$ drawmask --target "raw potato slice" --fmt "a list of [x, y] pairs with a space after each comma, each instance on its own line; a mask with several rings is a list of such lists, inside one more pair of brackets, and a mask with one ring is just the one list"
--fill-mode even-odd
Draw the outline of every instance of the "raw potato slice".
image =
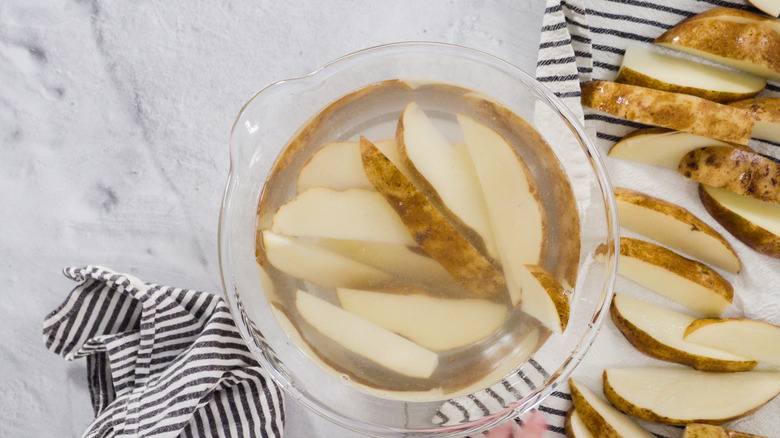
[[356, 189], [338, 191], [326, 188], [312, 188], [300, 194], [279, 208], [273, 218], [272, 229], [273, 233], [295, 236], [319, 237], [415, 245], [415, 241], [396, 213], [385, 200], [383, 196], [375, 191]]
[[635, 161], [676, 170], [683, 156], [693, 150], [707, 146], [731, 146], [727, 143], [705, 137], [684, 132], [671, 130], [663, 128], [645, 128], [633, 132], [627, 135], [612, 147], [608, 153], [610, 157]]
[[497, 267], [474, 247], [420, 191], [367, 139], [361, 137], [361, 154], [366, 174], [379, 193], [383, 196], [398, 215], [416, 241], [430, 256], [436, 260], [467, 290], [475, 297], [480, 298], [494, 297], [506, 291], [506, 282]]
[[[559, 334], [564, 332], [568, 323], [570, 311], [569, 299], [560, 283], [549, 273], [541, 267], [533, 265], [517, 265], [519, 282], [522, 286], [522, 293], [521, 310], [540, 321], [542, 325]], [[514, 301], [512, 305], [518, 305]]]
[[702, 203], [711, 215], [728, 231], [744, 243], [760, 253], [780, 259], [780, 206], [739, 195], [720, 189], [700, 184], [699, 193]]
[[593, 438], [593, 436], [582, 421], [582, 420], [576, 410], [572, 407], [567, 414], [565, 422], [565, 429], [567, 438]]
[[496, 243], [490, 225], [482, 193], [473, 179], [473, 173], [466, 163], [462, 162], [453, 148], [416, 103], [412, 102], [404, 110], [399, 120], [396, 137], [402, 161], [412, 176], [411, 180], [420, 186], [423, 190], [435, 195], [436, 203], [440, 203], [456, 217], [477, 234], [491, 257], [497, 257]]
[[771, 16], [776, 17], [780, 17], [780, 0], [750, 0], [748, 1], [757, 8]]
[[686, 425], [682, 438], [766, 438], [755, 435], [739, 432], [712, 425], [696, 423], [690, 423]]
[[654, 42], [662, 46], [692, 54], [760, 76], [774, 80], [780, 80], [780, 35], [773, 25], [765, 23], [763, 17], [755, 16], [762, 20], [741, 20], [737, 17], [718, 17], [719, 10], [706, 11], [706, 19], [702, 19], [702, 14], [686, 19], [657, 38]]
[[754, 130], [753, 128], [752, 137], [764, 140], [780, 143], [780, 98], [754, 98], [731, 103], [730, 105], [751, 112], [756, 120]]
[[[733, 297], [733, 288], [730, 283], [706, 265], [684, 257], [663, 247], [641, 240], [623, 237], [620, 243], [620, 262], [618, 268], [619, 274], [655, 292], [706, 316], [718, 316], [731, 304]], [[597, 249], [597, 254], [602, 260], [607, 248], [603, 245]]]
[[603, 376], [605, 397], [619, 410], [627, 414], [644, 420], [675, 425], [683, 425], [693, 422], [717, 424], [748, 414], [762, 406], [780, 393], [780, 372], [763, 372], [717, 373], [675, 368], [629, 368], [625, 369], [605, 369]]
[[[316, 244], [325, 249], [402, 278], [414, 283], [418, 283], [438, 290], [449, 291], [462, 290], [461, 286], [441, 265], [431, 258], [423, 254], [416, 252], [405, 245], [395, 244], [333, 239], [319, 239]], [[422, 251], [419, 247], [415, 247], [417, 251]]]
[[754, 96], [766, 86], [766, 79], [757, 76], [710, 66], [661, 53], [637, 46], [631, 46], [626, 49], [616, 82], [641, 86], [660, 90], [693, 95], [721, 103], [726, 103]]
[[711, 9], [692, 17], [692, 20], [703, 20], [716, 19], [738, 23], [753, 23], [764, 26], [777, 32], [780, 32], [780, 22], [774, 19], [750, 12], [732, 8], [724, 7], [719, 7]]
[[780, 164], [759, 154], [726, 147], [707, 147], [690, 152], [681, 160], [678, 170], [682, 175], [708, 185], [724, 189], [737, 194], [780, 205]]
[[657, 90], [638, 86], [605, 81], [592, 81], [582, 85], [581, 103], [585, 106], [633, 121], [673, 129], [732, 143], [747, 145], [754, 125], [754, 120], [749, 112], [694, 96]]
[[758, 362], [713, 348], [705, 347], [683, 340], [686, 329], [696, 318], [692, 316], [677, 312], [626, 296], [615, 294], [610, 309], [613, 322], [631, 344], [639, 351], [651, 357], [690, 366], [696, 369], [708, 371], [746, 371], [755, 367]]
[[699, 319], [691, 323], [685, 331], [685, 340], [689, 342], [719, 349], [775, 365], [780, 365], [780, 327], [764, 322], [745, 319]]
[[654, 438], [654, 435], [644, 429], [628, 417], [624, 415], [590, 390], [573, 379], [569, 380], [574, 407], [588, 430], [595, 436], [613, 438]]
[[421, 294], [400, 295], [393, 293], [376, 292], [339, 288], [337, 292], [338, 299], [343, 309], [383, 328], [405, 337], [425, 348], [435, 351], [449, 350], [473, 344], [495, 332], [503, 323], [507, 314], [507, 307], [490, 301], [474, 299], [454, 299], [436, 298]]
[[438, 364], [437, 354], [387, 330], [373, 324], [323, 300], [298, 289], [296, 296], [296, 307], [303, 319], [325, 336], [352, 352], [400, 374], [415, 378], [427, 378], [432, 375]]
[[293, 277], [308, 281], [324, 287], [332, 287], [372, 288], [384, 285], [392, 281], [392, 277], [382, 271], [310, 244], [305, 243], [291, 237], [281, 236], [268, 231], [262, 231], [263, 245], [267, 259], [273, 267]]
[[[523, 265], [540, 263], [546, 240], [546, 217], [531, 172], [511, 145], [498, 133], [468, 117], [458, 114], [458, 122], [478, 178], [477, 184], [480, 188], [486, 204], [491, 227], [497, 243], [501, 261], [505, 271], [514, 271]], [[508, 284], [513, 302], [517, 303], [520, 299], [520, 285], [513, 281]]]
[[615, 188], [615, 194], [619, 216], [620, 226], [649, 237], [672, 249], [688, 254], [702, 261], [735, 274], [741, 270], [741, 261], [729, 243], [717, 232], [704, 222], [682, 207], [637, 191], [623, 188]]
[[[316, 152], [302, 168], [298, 176], [297, 189], [300, 194], [313, 187], [324, 187], [336, 190], [343, 190], [357, 188], [373, 190], [373, 186], [368, 180], [363, 169], [358, 142], [334, 142], [325, 145]], [[395, 140], [382, 140], [374, 144], [395, 164], [404, 172]]]

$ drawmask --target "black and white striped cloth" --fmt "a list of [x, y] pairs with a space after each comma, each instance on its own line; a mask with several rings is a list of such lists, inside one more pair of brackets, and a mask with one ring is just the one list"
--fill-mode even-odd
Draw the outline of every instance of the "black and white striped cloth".
[[282, 437], [284, 414], [282, 393], [251, 355], [239, 333], [227, 305], [221, 297], [208, 293], [143, 283], [136, 278], [96, 266], [69, 268], [64, 271], [66, 276], [80, 283], [59, 308], [47, 316], [44, 323], [43, 336], [47, 348], [69, 360], [87, 357], [89, 389], [96, 417], [83, 436], [91, 438], [106, 437], [204, 437]]

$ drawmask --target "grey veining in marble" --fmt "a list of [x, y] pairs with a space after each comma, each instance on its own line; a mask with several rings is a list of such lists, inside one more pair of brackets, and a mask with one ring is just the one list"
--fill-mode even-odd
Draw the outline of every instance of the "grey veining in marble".
[[[84, 360], [68, 363], [45, 350], [41, 340], [41, 322], [73, 286], [59, 272], [66, 265], [102, 264], [154, 282], [213, 291], [220, 291], [216, 244], [218, 212], [228, 168], [227, 142], [232, 123], [244, 101], [263, 86], [277, 80], [306, 73], [339, 56], [374, 45], [405, 40], [443, 41], [477, 48], [512, 62], [533, 73], [544, 1], [301, 1], [148, 1], [3, 0], [0, 4], [0, 190], [2, 209], [0, 284], [3, 295], [0, 313], [0, 437], [78, 436], [93, 417], [86, 388]], [[288, 436], [346, 437], [352, 435], [288, 401]]]

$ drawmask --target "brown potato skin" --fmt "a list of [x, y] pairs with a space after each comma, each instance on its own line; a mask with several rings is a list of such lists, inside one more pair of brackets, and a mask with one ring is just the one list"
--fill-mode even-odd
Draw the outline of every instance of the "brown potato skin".
[[780, 258], [780, 237], [751, 222], [739, 215], [728, 209], [713, 198], [707, 193], [703, 185], [699, 184], [699, 196], [703, 205], [713, 218], [735, 237], [759, 253], [776, 258]]
[[615, 82], [646, 87], [664, 91], [686, 94], [699, 97], [720, 103], [727, 103], [749, 98], [758, 94], [761, 90], [750, 93], [740, 93], [710, 90], [701, 88], [683, 86], [664, 82], [627, 67], [622, 67], [619, 72]]
[[638, 86], [606, 81], [592, 81], [582, 85], [581, 103], [585, 106], [623, 118], [638, 122], [691, 133], [727, 142], [747, 145], [755, 122], [753, 118], [747, 111], [720, 104], [694, 96], [657, 90]]
[[493, 261], [483, 256], [411, 182], [400, 171], [378, 148], [365, 138], [360, 137], [361, 156], [368, 179], [385, 198], [407, 227], [415, 241], [433, 258], [439, 262], [444, 268], [474, 296], [480, 298], [493, 298], [506, 291], [506, 284], [503, 276]]
[[686, 177], [696, 181], [741, 195], [748, 196], [762, 201], [774, 203], [780, 205], [780, 164], [758, 154], [733, 148], [720, 146], [712, 146], [698, 149], [691, 151], [682, 158], [677, 171]]
[[[676, 45], [690, 48], [726, 58], [747, 62], [780, 73], [780, 35], [772, 29], [758, 22], [752, 23], [739, 23], [716, 19], [717, 15], [710, 10], [710, 15], [701, 14], [684, 20], [654, 40], [655, 44], [663, 44]], [[761, 20], [761, 16], [754, 16]]]
[[671, 347], [660, 342], [634, 325], [621, 315], [613, 298], [610, 308], [610, 315], [615, 325], [629, 342], [639, 351], [644, 354], [657, 359], [689, 366], [695, 369], [705, 371], [734, 372], [751, 370], [757, 365], [757, 361], [730, 361], [701, 357]]
[[756, 120], [761, 121], [777, 123], [780, 123], [780, 98], [753, 98], [751, 99], [740, 100], [729, 104], [731, 106], [749, 111], [753, 115]]
[[687, 424], [684, 432], [682, 438], [767, 438], [756, 435], [734, 431], [717, 426], [697, 423], [691, 423]]
[[623, 438], [584, 398], [570, 378], [570, 386], [574, 408], [579, 414], [587, 428], [593, 435], [602, 438]]
[[620, 187], [615, 187], [614, 192], [617, 199], [658, 212], [674, 218], [680, 221], [691, 225], [694, 230], [702, 232], [716, 239], [733, 253], [739, 264], [739, 268], [737, 271], [741, 270], [741, 262], [732, 247], [719, 233], [688, 210], [680, 206], [646, 194], [638, 191]]

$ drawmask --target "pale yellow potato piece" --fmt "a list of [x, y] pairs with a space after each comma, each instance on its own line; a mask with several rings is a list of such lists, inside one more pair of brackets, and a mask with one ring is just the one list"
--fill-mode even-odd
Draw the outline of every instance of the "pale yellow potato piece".
[[[642, 240], [623, 237], [620, 242], [620, 258], [618, 273], [652, 291], [687, 307], [705, 316], [719, 316], [733, 301], [733, 286], [715, 271], [702, 263], [686, 258], [666, 248]], [[607, 247], [603, 245], [597, 249], [597, 258], [602, 261]]]
[[572, 407], [567, 414], [564, 426], [567, 438], [593, 438], [594, 436], [586, 427], [577, 411]]
[[427, 378], [431, 376], [438, 365], [438, 355], [404, 338], [308, 293], [298, 290], [296, 296], [296, 307], [302, 318], [318, 331], [351, 352], [366, 358], [379, 365], [403, 375], [415, 378]]
[[712, 424], [719, 424], [748, 414], [764, 405], [780, 393], [780, 372], [760, 372], [754, 371], [734, 373], [718, 373], [676, 368], [615, 368], [605, 369], [603, 376], [605, 397], [619, 410], [634, 417], [649, 421], [677, 425], [683, 425], [693, 422], [704, 422]]
[[641, 427], [631, 419], [616, 409], [589, 389], [572, 378], [569, 381], [574, 408], [578, 413], [584, 425], [594, 436], [612, 438], [654, 438], [655, 436]]
[[780, 163], [776, 162], [757, 153], [726, 147], [706, 147], [689, 152], [683, 157], [678, 168], [678, 172], [685, 176], [701, 183], [726, 190], [737, 194], [780, 205]]
[[620, 225], [625, 228], [634, 231], [657, 241], [666, 246], [689, 255], [699, 260], [735, 274], [741, 270], [741, 261], [729, 243], [716, 231], [689, 211], [677, 205], [637, 191], [619, 187], [614, 190], [617, 203]]
[[747, 145], [754, 125], [754, 119], [747, 111], [713, 102], [702, 98], [685, 94], [667, 92], [638, 86], [606, 81], [592, 81], [582, 85], [581, 103], [585, 106], [623, 118], [638, 122], [686, 132], [728, 142]]
[[609, 157], [624, 159], [662, 167], [673, 170], [677, 170], [680, 161], [689, 151], [708, 146], [733, 146], [728, 143], [689, 133], [662, 128], [645, 128], [629, 133], [613, 146], [608, 153]]
[[726, 351], [775, 365], [780, 365], [780, 327], [765, 322], [746, 319], [733, 318], [729, 319], [713, 318], [709, 319], [701, 319], [691, 322], [685, 332], [685, 340], [689, 342]]
[[273, 233], [299, 237], [320, 237], [375, 242], [394, 243], [404, 245], [416, 245], [404, 224], [382, 195], [373, 190], [355, 189], [340, 191], [320, 187], [316, 187], [299, 194], [279, 208], [273, 217], [272, 228]]
[[653, 51], [647, 48], [636, 46], [630, 46], [626, 49], [616, 81], [660, 90], [693, 95], [721, 103], [725, 103], [748, 98], [758, 94], [766, 85], [766, 79], [753, 75], [711, 66]]
[[720, 350], [695, 344], [684, 340], [685, 330], [697, 319], [693, 316], [681, 313], [620, 294], [616, 294], [611, 304], [610, 311], [612, 319], [616, 326], [636, 349], [649, 356], [658, 359], [690, 366], [696, 369], [708, 371], [748, 371], [757, 365], [756, 361]]
[[559, 334], [564, 332], [568, 323], [570, 312], [569, 298], [560, 283], [548, 272], [539, 266], [531, 265], [519, 265], [515, 275], [519, 274], [519, 282], [522, 286], [522, 299], [519, 306], [523, 312], [535, 318], [552, 331]]
[[293, 277], [308, 281], [324, 287], [334, 287], [374, 288], [389, 284], [393, 281], [393, 277], [382, 271], [314, 245], [309, 244], [291, 237], [278, 235], [266, 230], [262, 232], [262, 240], [264, 252], [271, 266]]
[[[373, 186], [367, 178], [363, 169], [358, 142], [333, 142], [325, 145], [316, 152], [304, 165], [299, 173], [297, 181], [297, 189], [300, 194], [313, 187], [324, 187], [336, 190], [343, 190], [355, 188], [374, 190]], [[378, 141], [374, 144], [403, 172], [407, 173], [402, 166], [395, 139]]]
[[508, 312], [507, 306], [486, 300], [437, 298], [422, 294], [401, 294], [340, 288], [337, 291], [337, 297], [343, 309], [377, 325], [400, 335], [424, 347], [434, 351], [450, 350], [473, 344], [495, 332], [503, 323]]
[[776, 258], [780, 258], [780, 206], [774, 204], [735, 194], [722, 189], [700, 184], [699, 193], [702, 203], [709, 213], [728, 231], [744, 243], [758, 252]]
[[780, 0], [749, 0], [749, 2], [759, 9], [771, 16], [776, 17], [780, 17]]
[[480, 298], [494, 297], [506, 292], [506, 281], [493, 261], [485, 257], [393, 164], [367, 139], [361, 137], [361, 155], [368, 178], [396, 213], [420, 247], [436, 260], [468, 291], [475, 297]]

